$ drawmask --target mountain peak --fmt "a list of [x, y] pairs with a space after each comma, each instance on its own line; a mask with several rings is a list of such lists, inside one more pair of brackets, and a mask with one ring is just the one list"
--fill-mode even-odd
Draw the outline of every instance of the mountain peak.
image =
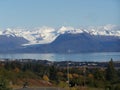
[[41, 44], [50, 43], [54, 41], [59, 35], [67, 33], [75, 34], [82, 33], [87, 33], [91, 35], [96, 35], [111, 36], [115, 36], [120, 37], [120, 26], [116, 25], [107, 24], [109, 25], [94, 27], [95, 26], [89, 27], [84, 27], [86, 28], [80, 27], [81, 28], [76, 28], [69, 26], [63, 26], [58, 29], [57, 29], [50, 27], [46, 27], [46, 26], [38, 28], [34, 28], [33, 30], [30, 30], [22, 28], [15, 28], [17, 29], [8, 28], [5, 30], [0, 31], [0, 35], [2, 35], [11, 36], [9, 35], [16, 37], [21, 37], [27, 40], [28, 41], [30, 42], [25, 44], [26, 45], [37, 44]]

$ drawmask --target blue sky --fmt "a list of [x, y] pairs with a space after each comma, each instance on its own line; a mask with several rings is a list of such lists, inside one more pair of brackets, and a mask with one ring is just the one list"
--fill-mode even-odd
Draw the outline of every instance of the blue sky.
[[64, 26], [62, 25], [68, 26], [72, 26], [76, 27], [83, 26], [97, 26], [109, 24], [113, 24], [120, 25], [120, 9], [119, 11], [120, 5], [120, 0], [0, 0], [0, 28], [17, 27], [27, 27], [29, 28], [46, 26], [57, 27]]

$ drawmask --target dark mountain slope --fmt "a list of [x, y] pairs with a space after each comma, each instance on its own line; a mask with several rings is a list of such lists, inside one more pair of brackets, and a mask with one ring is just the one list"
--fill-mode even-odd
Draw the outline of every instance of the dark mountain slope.
[[109, 36], [97, 36], [91, 35], [87, 33], [82, 33], [80, 34], [63, 34], [57, 37], [56, 40], [49, 44], [37, 45], [30, 46], [26, 47], [23, 48], [25, 49], [21, 49], [17, 50], [20, 52], [35, 53], [75, 53], [92, 52], [120, 52], [120, 41], [119, 37]]
[[0, 35], [0, 52], [9, 52], [11, 50], [15, 50], [16, 48], [20, 48], [22, 44], [29, 42], [25, 39], [21, 37], [11, 36], [13, 35], [8, 36], [4, 35]]

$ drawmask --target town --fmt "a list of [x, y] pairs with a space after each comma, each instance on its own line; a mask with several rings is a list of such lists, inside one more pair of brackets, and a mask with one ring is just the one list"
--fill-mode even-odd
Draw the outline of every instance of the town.
[[[103, 62], [86, 61], [81, 61], [83, 62], [79, 61], [67, 61], [69, 60], [65, 61], [55, 61], [43, 60], [29, 59], [0, 59], [0, 64], [3, 64], [7, 62], [12, 62], [27, 63], [37, 63], [47, 66], [55, 66], [60, 68], [64, 68], [68, 66], [69, 64], [69, 67], [75, 67], [73, 68], [77, 67], [75, 68], [86, 66], [84, 67], [91, 68], [101, 68], [106, 69], [106, 68], [108, 64], [109, 63], [105, 61]], [[116, 69], [120, 69], [120, 60], [118, 61], [114, 61], [114, 66]]]

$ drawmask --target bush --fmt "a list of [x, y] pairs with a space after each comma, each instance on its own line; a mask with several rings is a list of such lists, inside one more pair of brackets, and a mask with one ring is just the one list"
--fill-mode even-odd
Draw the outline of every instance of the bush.
[[8, 83], [7, 80], [6, 80], [2, 77], [0, 77], [0, 90], [12, 90], [8, 87]]
[[120, 85], [116, 85], [115, 90], [120, 90]]

